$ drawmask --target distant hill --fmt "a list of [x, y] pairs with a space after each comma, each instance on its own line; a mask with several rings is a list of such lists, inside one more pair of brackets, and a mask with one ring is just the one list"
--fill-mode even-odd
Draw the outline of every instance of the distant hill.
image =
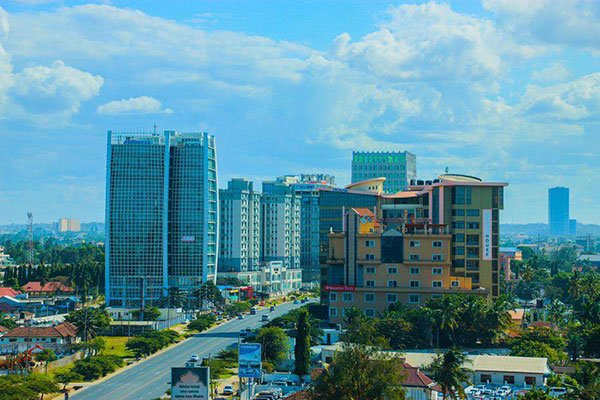
[[[549, 229], [548, 224], [542, 223], [531, 223], [529, 224], [501, 224], [500, 231], [502, 235], [514, 235], [518, 234], [535, 235], [540, 235], [545, 236], [549, 235]], [[600, 236], [600, 225], [594, 224], [587, 224], [577, 223], [577, 236], [591, 235], [596, 236]]]

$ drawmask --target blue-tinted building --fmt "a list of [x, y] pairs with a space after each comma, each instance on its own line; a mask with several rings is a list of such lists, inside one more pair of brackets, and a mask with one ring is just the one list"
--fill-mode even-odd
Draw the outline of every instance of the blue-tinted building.
[[565, 236], [569, 235], [569, 188], [563, 187], [556, 187], [548, 189], [548, 222], [551, 236]]
[[166, 296], [171, 286], [190, 292], [208, 280], [216, 280], [218, 233], [218, 203], [215, 138], [205, 133], [151, 132], [109, 132], [107, 148], [106, 214], [106, 302], [108, 306], [125, 307], [135, 307], [160, 300]]
[[366, 180], [374, 178], [385, 177], [386, 179], [383, 185], [384, 192], [390, 194], [394, 194], [402, 190], [406, 190], [411, 180], [416, 178], [417, 170], [417, 165], [416, 156], [412, 153], [406, 151], [404, 152], [353, 152], [352, 165], [352, 183], [360, 182]]

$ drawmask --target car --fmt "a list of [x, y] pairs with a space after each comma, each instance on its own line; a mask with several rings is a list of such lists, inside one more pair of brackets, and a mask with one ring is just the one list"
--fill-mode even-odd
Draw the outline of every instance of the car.
[[512, 392], [512, 388], [510, 386], [506, 385], [499, 388], [501, 389], [507, 393], [508, 394]]
[[233, 387], [231, 385], [228, 385], [224, 386], [222, 393], [225, 395], [233, 395], [234, 393]]
[[264, 395], [271, 395], [276, 397], [274, 398], [278, 398], [282, 397], [283, 393], [281, 388], [274, 388], [272, 389], [264, 390], [260, 391], [257, 395], [261, 396]]
[[288, 385], [287, 381], [281, 380], [277, 380], [270, 383], [274, 386], [288, 386]]
[[275, 310], [275, 306], [270, 306], [270, 312], [273, 312]]
[[269, 321], [269, 316], [267, 315], [262, 315], [261, 320], [261, 321], [265, 322]]
[[241, 320], [242, 319], [244, 319], [244, 315], [242, 314], [238, 314], [237, 318]]
[[548, 394], [552, 397], [559, 397], [567, 393], [567, 389], [563, 387], [552, 387], [548, 390]]
[[250, 310], [250, 314], [253, 315], [257, 314], [257, 309], [256, 307], [252, 307]]
[[489, 396], [493, 395], [493, 391], [491, 389], [487, 388], [486, 388], [482, 390], [481, 391], [481, 395], [485, 396]]
[[200, 362], [200, 357], [196, 354], [192, 354], [189, 359], [189, 362]]

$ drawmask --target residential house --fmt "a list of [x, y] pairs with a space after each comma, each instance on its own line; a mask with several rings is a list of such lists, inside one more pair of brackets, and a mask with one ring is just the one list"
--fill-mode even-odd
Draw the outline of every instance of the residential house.
[[69, 296], [74, 293], [74, 289], [65, 285], [60, 282], [47, 282], [43, 283], [38, 281], [32, 281], [22, 286], [22, 290], [32, 297], [40, 297], [63, 296]]
[[15, 351], [22, 352], [36, 345], [52, 349], [58, 354], [65, 353], [70, 345], [80, 342], [78, 340], [76, 326], [68, 322], [64, 322], [57, 325], [45, 327], [25, 326], [14, 328], [5, 333], [0, 339], [0, 353], [4, 354], [11, 353]]

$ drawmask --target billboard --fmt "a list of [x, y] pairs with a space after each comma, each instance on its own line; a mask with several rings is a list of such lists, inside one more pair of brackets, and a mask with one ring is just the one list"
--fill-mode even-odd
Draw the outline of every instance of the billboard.
[[352, 285], [332, 285], [328, 284], [323, 286], [324, 291], [354, 291], [356, 286]]
[[483, 209], [482, 212], [482, 247], [483, 245], [482, 258], [484, 260], [492, 260], [492, 209]]
[[261, 360], [261, 343], [239, 343], [239, 351], [238, 364], [239, 362], [238, 374], [240, 378], [260, 378], [261, 376], [262, 365]]
[[209, 376], [210, 372], [208, 367], [172, 367], [171, 376], [171, 399], [176, 400], [209, 400]]

